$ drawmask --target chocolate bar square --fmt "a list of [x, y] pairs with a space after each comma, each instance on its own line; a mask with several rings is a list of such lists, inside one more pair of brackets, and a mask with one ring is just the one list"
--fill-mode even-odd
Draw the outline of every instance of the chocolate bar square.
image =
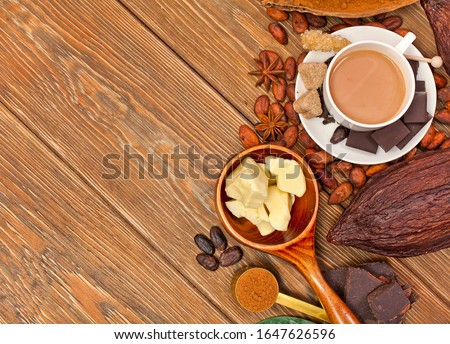
[[419, 61], [408, 60], [409, 64], [410, 63], [414, 76], [415, 80], [417, 77], [417, 76], [419, 65]]
[[376, 154], [379, 145], [375, 142], [371, 136], [374, 131], [370, 131], [362, 132], [358, 131], [350, 130], [349, 134], [347, 138], [346, 145], [347, 146], [365, 151], [374, 154]]
[[420, 80], [416, 80], [415, 87], [415, 92], [426, 92], [426, 90], [425, 81]]
[[427, 94], [424, 92], [415, 92], [414, 97], [410, 106], [403, 116], [403, 121], [406, 125], [406, 123], [427, 123]]
[[399, 149], [403, 149], [411, 140], [425, 125], [432, 117], [431, 115], [427, 114], [427, 119], [428, 119], [426, 123], [409, 123], [405, 124], [408, 129], [410, 130], [409, 134], [398, 143], [397, 146]]
[[382, 285], [380, 286], [370, 293], [367, 298], [368, 303], [372, 312], [379, 323], [387, 323], [393, 321], [405, 313], [409, 309], [411, 305], [402, 288], [397, 282], [391, 282], [393, 283]]
[[410, 133], [410, 131], [401, 120], [397, 120], [397, 121], [381, 129], [375, 131], [371, 136], [378, 145], [386, 152], [388, 152]]
[[390, 279], [395, 279], [396, 275], [394, 271], [386, 262], [381, 261], [378, 261], [374, 262], [370, 262], [357, 266], [361, 268], [362, 268], [376, 276], [377, 278], [384, 277]]

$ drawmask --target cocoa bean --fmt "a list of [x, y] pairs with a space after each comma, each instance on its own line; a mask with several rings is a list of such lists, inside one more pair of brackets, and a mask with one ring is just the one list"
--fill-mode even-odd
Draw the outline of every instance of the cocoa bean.
[[358, 165], [362, 168], [363, 168], [364, 171], [367, 171], [368, 170], [370, 166], [368, 165]]
[[318, 192], [322, 191], [323, 187], [322, 188], [322, 183], [318, 180], [316, 180], [317, 185], [318, 189]]
[[286, 87], [287, 87], [285, 78], [279, 77], [277, 78], [278, 82], [273, 82], [272, 85], [272, 92], [274, 96], [275, 99], [280, 102], [283, 102], [286, 96]]
[[379, 22], [373, 21], [374, 22], [369, 22], [362, 25], [366, 26], [370, 26], [377, 27], [381, 28], [386, 29], [385, 25], [383, 25], [383, 24]]
[[411, 31], [405, 28], [399, 28], [394, 30], [393, 31], [403, 37]]
[[205, 254], [212, 255], [214, 254], [215, 249], [213, 244], [209, 238], [202, 234], [197, 234], [196, 236], [195, 234], [194, 240], [197, 245]]
[[290, 102], [294, 102], [295, 100], [295, 84], [290, 84], [287, 86], [286, 93], [286, 94]]
[[[288, 123], [288, 118], [286, 114], [283, 114], [283, 115], [280, 121]], [[279, 129], [283, 132], [285, 132], [287, 130], [288, 126], [286, 126], [284, 127]]]
[[210, 235], [211, 241], [217, 250], [218, 249], [219, 251], [223, 251], [226, 249], [227, 245], [227, 240], [222, 231], [218, 226], [212, 226], [210, 229]]
[[314, 171], [323, 170], [325, 169], [325, 165], [324, 164], [320, 164], [310, 163], [309, 165], [313, 170]]
[[397, 16], [388, 16], [390, 17], [386, 17], [381, 23], [389, 30], [394, 30], [400, 27], [403, 23], [403, 21], [401, 17]]
[[262, 114], [267, 115], [268, 113], [269, 108], [270, 104], [270, 100], [268, 96], [266, 95], [260, 95], [256, 100], [254, 106], [254, 111], [255, 115]]
[[308, 28], [308, 22], [304, 14], [296, 11], [295, 11], [293, 12], [292, 13], [292, 25], [294, 32], [301, 34], [301, 33], [305, 32]]
[[333, 161], [333, 156], [324, 151], [319, 151], [310, 155], [308, 161], [310, 161], [317, 164], [327, 164]]
[[357, 26], [362, 24], [362, 20], [359, 18], [340, 18], [344, 23], [349, 25], [352, 26]]
[[288, 43], [288, 38], [287, 33], [283, 26], [281, 26], [278, 22], [274, 22], [269, 24], [268, 29], [269, 31], [272, 35], [280, 44], [285, 45]]
[[327, 25], [327, 21], [326, 17], [322, 16], [318, 16], [310, 13], [305, 13], [306, 18], [310, 26], [311, 26], [315, 28], [321, 28]]
[[226, 250], [221, 253], [219, 260], [219, 264], [224, 267], [227, 267], [235, 264], [241, 260], [243, 255], [243, 253], [240, 247], [236, 246], [228, 248]]
[[202, 253], [203, 254], [198, 254], [196, 257], [197, 262], [203, 267], [208, 270], [213, 271], [217, 270], [219, 266], [219, 262], [216, 257], [212, 256]]
[[382, 13], [375, 15], [374, 18], [376, 21], [380, 22], [384, 20], [387, 14], [388, 13]]
[[371, 177], [380, 172], [384, 170], [389, 167], [389, 164], [385, 163], [381, 163], [383, 164], [378, 164], [369, 166], [365, 172], [367, 177]]
[[446, 87], [439, 89], [437, 93], [438, 97], [438, 99], [443, 100], [441, 101], [446, 102], [450, 101], [450, 87]]
[[297, 65], [301, 64], [301, 62], [302, 64], [307, 54], [307, 52], [303, 52], [301, 53], [300, 53], [297, 59]]
[[[316, 173], [315, 174], [316, 178], [318, 178], [324, 186], [332, 190], [335, 190], [338, 186], [338, 184], [336, 180], [331, 173], [326, 170], [322, 169], [317, 169]], [[321, 165], [324, 166], [326, 165]]]
[[306, 148], [313, 148], [317, 146], [316, 142], [312, 139], [306, 131], [307, 130], [303, 129], [299, 131], [299, 140], [302, 145]]
[[338, 126], [333, 133], [332, 138], [331, 136], [330, 141], [332, 144], [336, 144], [344, 140], [349, 134], [349, 129], [345, 127], [342, 126]]
[[341, 184], [331, 193], [331, 194], [328, 201], [328, 204], [332, 205], [341, 203], [348, 199], [352, 193], [353, 191], [353, 187], [351, 183], [349, 182], [345, 182]]
[[279, 21], [283, 21], [287, 20], [289, 16], [288, 12], [274, 8], [267, 8], [266, 11], [267, 15], [274, 20]]
[[450, 139], [446, 139], [440, 146], [439, 149], [446, 149], [450, 148]]
[[353, 166], [353, 164], [345, 161], [340, 160], [342, 161], [333, 162], [332, 164], [328, 165], [328, 170], [333, 173], [346, 172], [348, 172], [352, 170]]
[[445, 106], [447, 110], [450, 110], [450, 101], [446, 101], [448, 102], [445, 102]]
[[331, 25], [330, 30], [331, 32], [335, 32], [342, 29], [346, 28], [351, 27], [350, 25], [346, 24], [336, 24], [332, 26]]
[[297, 74], [297, 67], [296, 60], [294, 59], [295, 58], [291, 56], [287, 58], [284, 64], [284, 66], [285, 74], [284, 74], [287, 81], [293, 81]]
[[241, 125], [239, 129], [239, 138], [242, 144], [245, 148], [250, 148], [259, 145], [260, 142], [258, 137], [256, 133], [249, 126], [245, 125]]
[[270, 107], [274, 115], [275, 116], [279, 116], [280, 114], [284, 114], [284, 107], [279, 103], [274, 103], [270, 105]]
[[358, 167], [354, 167], [350, 172], [349, 177], [351, 183], [352, 183], [355, 188], [361, 188], [366, 182], [367, 177], [366, 176], [365, 172], [362, 168]]
[[287, 102], [284, 106], [285, 113], [289, 119], [290, 122], [294, 125], [299, 125], [300, 123], [299, 115], [297, 113], [294, 109], [293, 104], [292, 102]]
[[417, 147], [414, 148], [406, 154], [404, 156], [404, 161], [408, 161], [410, 160], [416, 155], [417, 151]]
[[286, 146], [286, 142], [283, 140], [277, 140], [275, 141], [270, 141], [269, 143], [272, 145], [276, 145], [285, 147]]
[[420, 143], [420, 146], [424, 148], [426, 148], [430, 145], [433, 140], [434, 136], [436, 132], [435, 127], [432, 125], [431, 125], [422, 139]]
[[434, 118], [438, 121], [445, 124], [450, 124], [450, 110], [446, 108], [444, 109], [442, 109], [436, 112]]
[[290, 148], [294, 146], [297, 141], [298, 135], [298, 127], [296, 126], [291, 126], [287, 128], [287, 129], [284, 133], [283, 139], [286, 143], [286, 147]]
[[269, 58], [269, 64], [271, 64], [277, 61], [275, 66], [274, 67], [275, 70], [279, 70], [283, 69], [283, 61], [279, 55], [273, 51], [269, 50], [262, 50], [259, 55], [260, 60], [262, 61], [263, 59], [263, 55], [266, 54]]
[[437, 88], [439, 89], [445, 87], [447, 84], [447, 80], [441, 75], [435, 72], [433, 72], [433, 77]]
[[428, 151], [429, 150], [433, 150], [437, 148], [445, 141], [446, 137], [445, 133], [443, 132], [437, 131], [434, 136], [432, 142], [426, 147]]

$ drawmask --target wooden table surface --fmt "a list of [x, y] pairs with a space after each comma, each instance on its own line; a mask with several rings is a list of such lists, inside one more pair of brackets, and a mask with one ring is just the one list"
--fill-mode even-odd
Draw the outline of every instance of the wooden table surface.
[[[290, 43], [283, 47], [274, 40], [266, 29], [270, 20], [257, 0], [242, 1], [172, 0], [74, 0], [0, 0], [0, 176], [0, 322], [5, 323], [253, 323], [271, 316], [297, 313], [280, 306], [259, 314], [252, 314], [240, 308], [231, 297], [230, 283], [237, 270], [249, 265], [264, 266], [277, 273], [283, 291], [318, 305], [318, 300], [295, 268], [276, 258], [245, 248], [245, 258], [237, 265], [210, 273], [198, 265], [195, 259], [198, 250], [193, 241], [195, 233], [207, 233], [210, 226], [218, 223], [213, 204], [214, 179], [211, 174], [217, 173], [217, 163], [203, 164], [212, 153], [221, 163], [242, 149], [237, 134], [239, 125], [258, 121], [252, 112], [254, 100], [266, 91], [254, 87], [255, 79], [246, 73], [254, 68], [253, 58], [263, 49], [274, 49], [284, 58], [300, 54], [299, 40], [287, 23]], [[411, 284], [421, 298], [407, 315], [407, 323], [446, 323], [450, 322], [449, 281], [449, 250], [407, 259], [388, 259], [355, 249], [333, 246], [325, 241], [325, 235], [343, 211], [343, 206], [327, 206], [328, 193], [322, 190], [316, 237], [318, 257], [322, 266], [336, 266], [385, 259], [394, 267], [403, 282]], [[395, 11], [404, 18], [404, 27], [412, 29], [418, 37], [416, 45], [426, 56], [437, 54], [432, 33], [421, 6], [417, 4]], [[103, 162], [109, 153], [119, 165], [132, 158], [129, 171], [116, 179], [104, 174], [111, 171]], [[191, 146], [201, 159], [191, 154], [180, 162], [181, 172], [198, 171], [182, 179], [176, 171], [174, 159], [164, 160], [178, 148], [184, 154]], [[138, 153], [144, 157], [154, 152], [154, 163], [139, 177]], [[212, 166], [214, 173], [204, 173], [204, 169]], [[298, 143], [294, 149], [305, 152]]]

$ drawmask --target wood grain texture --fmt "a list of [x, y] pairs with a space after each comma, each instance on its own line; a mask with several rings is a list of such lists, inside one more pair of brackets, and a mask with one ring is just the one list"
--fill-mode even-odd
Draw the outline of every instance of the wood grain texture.
[[221, 322], [229, 320], [215, 308], [158, 253], [119, 216], [101, 200], [70, 170], [13, 116], [0, 105], [0, 125], [2, 132], [0, 139], [0, 220], [0, 323], [114, 323]]

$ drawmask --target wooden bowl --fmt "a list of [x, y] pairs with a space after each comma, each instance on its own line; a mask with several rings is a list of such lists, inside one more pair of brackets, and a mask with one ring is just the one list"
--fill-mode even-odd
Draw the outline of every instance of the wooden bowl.
[[[225, 228], [236, 240], [249, 247], [275, 255], [295, 265], [300, 271], [310, 284], [320, 300], [332, 323], [358, 323], [359, 321], [345, 304], [328, 285], [322, 275], [316, 260], [314, 244], [314, 236], [319, 200], [318, 188], [312, 171], [301, 156], [288, 148], [266, 144], [248, 149], [233, 157], [225, 166], [217, 182], [215, 193], [215, 205], [218, 216]], [[247, 157], [251, 157], [258, 162], [263, 162], [265, 157], [270, 155], [296, 160], [302, 167], [306, 180], [306, 193], [301, 197], [296, 199], [291, 212], [291, 220], [286, 232], [277, 231], [267, 236], [261, 236], [256, 226], [244, 218], [239, 219], [234, 217], [228, 210], [225, 204], [229, 199], [225, 192], [225, 185], [226, 177]]]

